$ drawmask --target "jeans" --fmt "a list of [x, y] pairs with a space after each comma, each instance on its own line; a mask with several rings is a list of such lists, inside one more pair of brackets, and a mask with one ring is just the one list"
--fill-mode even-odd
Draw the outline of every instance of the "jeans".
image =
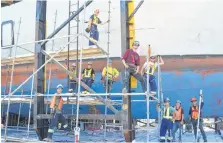
[[62, 113], [55, 113], [51, 116], [53, 117], [51, 118], [49, 127], [48, 132], [48, 138], [52, 139], [52, 136], [58, 125], [59, 120], [62, 124], [62, 128], [64, 129], [68, 129], [68, 125], [66, 120]]
[[179, 128], [179, 133], [180, 131], [179, 136], [179, 140], [181, 141], [182, 128], [181, 121], [175, 121], [174, 125], [173, 123], [173, 128], [172, 132], [173, 140], [176, 141], [175, 138], [175, 134]]
[[[97, 41], [99, 40], [99, 33], [96, 26], [92, 25], [90, 31], [90, 38], [92, 38]], [[95, 45], [93, 42], [89, 40], [89, 46], [94, 45]]]
[[[156, 84], [155, 77], [154, 75], [150, 75], [149, 73], [149, 79], [150, 91], [152, 92], [156, 92], [157, 88]], [[145, 75], [142, 77], [144, 77], [144, 81], [146, 85], [147, 88], [147, 74], [143, 74]]]
[[144, 92], [146, 92], [146, 86], [145, 82], [143, 78], [139, 73], [135, 74], [135, 69], [130, 67], [127, 69], [125, 69], [125, 83], [124, 84], [128, 92], [129, 90], [129, 80], [131, 75], [137, 79], [139, 81], [140, 81], [143, 91]]
[[[203, 128], [203, 120], [201, 119], [199, 123], [199, 128], [203, 138], [204, 142], [207, 142], [207, 138]], [[193, 119], [191, 120], [193, 127], [195, 139], [197, 135], [197, 126], [198, 120], [196, 119], [197, 120]]]
[[[89, 77], [86, 77], [81, 80], [87, 85], [87, 86], [91, 88], [92, 82], [93, 84], [93, 79]], [[83, 90], [84, 90], [84, 89], [83, 88]]]

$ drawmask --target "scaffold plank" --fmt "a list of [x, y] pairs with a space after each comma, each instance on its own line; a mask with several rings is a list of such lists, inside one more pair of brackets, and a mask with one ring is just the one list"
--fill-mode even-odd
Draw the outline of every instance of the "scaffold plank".
[[[103, 55], [102, 50], [100, 48], [96, 48], [93, 46], [94, 47], [89, 47], [85, 49], [83, 49], [83, 58], [88, 58], [92, 57], [101, 56]], [[35, 59], [34, 55], [29, 55], [31, 56], [26, 56], [16, 57], [15, 62], [16, 66], [18, 64], [20, 64], [34, 63], [34, 57]], [[67, 51], [62, 51], [62, 52], [58, 54], [58, 55], [54, 57], [59, 61], [64, 61], [67, 57]], [[12, 58], [10, 57], [11, 58], [2, 59], [1, 61], [2, 65], [12, 65]], [[77, 51], [75, 50], [70, 50], [70, 55], [73, 55], [73, 57], [76, 57]], [[50, 52], [50, 53], [49, 52], [47, 53], [52, 56], [56, 53], [54, 52]], [[79, 55], [80, 55], [80, 50], [78, 51]], [[77, 59], [72, 59], [71, 57], [71, 60], [75, 60]]]

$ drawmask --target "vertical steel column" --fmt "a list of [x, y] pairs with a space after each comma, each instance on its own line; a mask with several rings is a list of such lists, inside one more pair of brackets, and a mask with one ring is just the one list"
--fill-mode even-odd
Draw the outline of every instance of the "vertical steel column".
[[[123, 96], [123, 110], [124, 116], [123, 114], [124, 119], [123, 122], [123, 127], [125, 139], [126, 142], [132, 142], [135, 138], [135, 132], [133, 129], [132, 123], [131, 102], [131, 96]], [[124, 54], [126, 50], [130, 48], [129, 36], [129, 32], [128, 19], [128, 2], [130, 1], [126, 1], [120, 0], [121, 12], [121, 52], [122, 56]], [[123, 84], [125, 81], [125, 75], [126, 74], [122, 73]], [[130, 88], [126, 90], [129, 90], [126, 92], [130, 92]], [[127, 91], [123, 90], [123, 94], [124, 93]], [[130, 85], [130, 82], [129, 83]]]
[[[67, 66], [68, 71], [70, 67], [70, 60], [69, 62], [70, 58], [70, 53], [69, 55], [70, 48], [70, 44], [67, 45], [68, 49], [67, 58], [67, 64], [66, 62]], [[69, 0], [69, 4], [68, 17], [70, 17], [71, 13], [71, 0]], [[68, 81], [67, 79], [68, 90], [69, 88], [70, 90], [70, 79], [68, 74], [67, 76]], [[70, 26], [70, 22], [69, 20], [68, 27], [68, 34], [69, 36], [71, 32], [70, 31], [71, 27]], [[68, 37], [68, 42], [70, 42], [70, 37]]]
[[[37, 0], [36, 5], [36, 35], [35, 39], [36, 41], [45, 39], [46, 33], [46, 15], [47, 1], [45, 1]], [[45, 122], [44, 119], [37, 120], [36, 117], [37, 114], [44, 114], [44, 96], [40, 96], [40, 97], [35, 96], [34, 101], [34, 129], [35, 129], [40, 140], [42, 140], [47, 137], [47, 131], [48, 127], [45, 127], [44, 122]], [[44, 49], [45, 51], [45, 44], [41, 47], [41, 43], [36, 43], [35, 46], [35, 68], [36, 70], [40, 68], [45, 62], [45, 55], [41, 52], [41, 48]], [[45, 84], [44, 80], [45, 76], [44, 77], [45, 67], [43, 67], [37, 74], [37, 76], [35, 76], [35, 80], [34, 87], [36, 89], [37, 93], [41, 93], [44, 94], [44, 88]]]

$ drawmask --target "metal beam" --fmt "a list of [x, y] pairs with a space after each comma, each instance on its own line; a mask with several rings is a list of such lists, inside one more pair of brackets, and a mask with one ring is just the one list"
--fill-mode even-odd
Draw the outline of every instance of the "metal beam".
[[137, 6], [128, 18], [128, 21], [130, 21], [135, 14], [141, 6], [143, 4], [144, 0], [141, 0]]
[[[35, 40], [41, 40], [45, 39], [46, 31], [46, 15], [47, 1], [37, 0], [36, 5], [36, 35]], [[48, 128], [43, 124], [47, 121], [42, 120], [38, 120], [35, 118], [37, 114], [44, 114], [44, 97], [35, 97], [34, 104], [34, 128], [39, 138], [39, 140], [42, 140], [47, 137], [47, 132]], [[45, 56], [46, 55], [42, 54], [41, 49], [44, 49], [45, 51], [45, 46], [44, 44], [42, 47], [40, 43], [36, 43], [35, 46], [35, 70], [39, 69], [45, 62]], [[37, 74], [37, 76], [35, 76], [35, 80], [34, 87], [38, 93], [44, 93], [45, 80], [44, 79], [45, 67], [43, 67]]]
[[[82, 6], [74, 13], [72, 13], [72, 15], [65, 21], [51, 34], [46, 38], [48, 39], [53, 37], [63, 28], [72, 20], [83, 10], [84, 10], [85, 4], [86, 6], [86, 7], [92, 3], [93, 1], [94, 0], [90, 0], [88, 1]], [[48, 41], [45, 41], [41, 43], [41, 46], [45, 45]]]
[[[110, 109], [115, 113], [116, 113], [120, 112], [115, 108], [114, 109], [113, 105], [108, 102], [103, 98], [102, 97], [97, 95], [96, 98], [100, 101], [102, 102]], [[53, 58], [52, 60], [58, 65], [69, 75], [73, 77], [76, 82], [80, 81], [77, 79], [79, 78], [77, 78], [65, 67], [59, 62], [55, 59]], [[80, 85], [91, 93], [97, 93], [89, 87], [83, 82], [81, 80]], [[52, 57], [48, 54], [47, 54], [45, 50], [42, 50], [42, 53], [46, 56], [50, 57], [50, 58]]]

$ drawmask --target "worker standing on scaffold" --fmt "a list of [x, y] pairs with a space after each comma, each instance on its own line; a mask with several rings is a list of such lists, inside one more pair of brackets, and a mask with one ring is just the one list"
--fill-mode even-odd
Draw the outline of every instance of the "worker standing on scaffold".
[[172, 107], [170, 105], [170, 100], [169, 98], [165, 98], [164, 103], [164, 107], [162, 108], [160, 108], [160, 103], [157, 104], [157, 108], [156, 106], [158, 112], [161, 111], [163, 112], [163, 117], [161, 122], [160, 133], [160, 142], [165, 142], [166, 138], [166, 133], [168, 130], [168, 136], [167, 141], [170, 142], [172, 141], [172, 135], [173, 121], [175, 118], [175, 114], [176, 110]]
[[122, 62], [125, 67], [125, 84], [124, 82], [126, 89], [127, 87], [127, 92], [129, 89], [129, 79], [131, 75], [136, 78], [136, 79], [140, 81], [143, 91], [144, 92], [146, 92], [146, 87], [145, 82], [143, 78], [139, 73], [140, 63], [140, 57], [138, 53], [137, 54], [137, 50], [140, 45], [138, 41], [134, 41], [132, 45], [132, 49], [129, 49], [125, 52], [123, 57], [122, 58]]
[[90, 35], [89, 46], [94, 45], [96, 44], [94, 43], [97, 43], [99, 39], [99, 33], [97, 27], [99, 24], [102, 25], [106, 24], [106, 22], [107, 24], [109, 20], [103, 23], [102, 22], [98, 17], [99, 13], [99, 9], [95, 9], [94, 12], [93, 16], [92, 14], [89, 20], [88, 26], [86, 30], [84, 31], [89, 32], [90, 32]]
[[[103, 68], [102, 75], [102, 80], [104, 80], [104, 84], [105, 90], [109, 93], [110, 93], [112, 86], [112, 85], [115, 80], [119, 75], [119, 71], [115, 68], [112, 67], [112, 61], [113, 60], [109, 59], [108, 64], [108, 69], [107, 66]], [[109, 95], [108, 98], [110, 98]]]
[[[197, 99], [193, 97], [191, 100], [192, 105], [191, 106], [189, 110], [189, 114], [191, 122], [193, 126], [194, 134], [196, 140], [197, 132], [198, 117], [199, 115], [199, 105], [197, 105]], [[204, 141], [205, 142], [207, 142], [207, 138], [205, 132], [203, 128], [203, 120], [201, 115], [202, 115], [200, 111], [200, 117], [199, 128]], [[203, 99], [201, 94], [200, 97], [201, 95], [201, 103], [200, 107], [201, 111], [204, 105]]]
[[[93, 68], [92, 67], [92, 63], [90, 60], [88, 63], [88, 67], [84, 69], [83, 68], [82, 75], [82, 80], [87, 86], [91, 88], [92, 83], [94, 82], [95, 76], [95, 72]], [[82, 92], [83, 94], [87, 94], [90, 93], [86, 90], [83, 90]]]
[[[156, 92], [157, 88], [154, 74], [158, 65], [158, 63], [156, 61], [156, 56], [154, 53], [152, 56], [151, 54], [149, 61], [149, 65], [147, 65], [147, 62], [145, 62], [142, 69], [141, 70], [141, 75], [143, 75], [145, 83], [146, 85], [147, 83], [147, 75], [149, 75], [149, 81], [150, 89], [150, 93], [155, 96], [156, 94]], [[161, 56], [159, 56], [157, 57], [161, 60], [160, 61], [159, 65], [164, 65], [164, 62]]]
[[184, 111], [181, 105], [181, 101], [179, 100], [176, 101], [176, 106], [174, 107], [176, 111], [175, 114], [176, 114], [173, 126], [172, 137], [173, 135], [173, 142], [174, 142], [176, 141], [175, 136], [175, 134], [179, 128], [179, 140], [181, 143], [182, 128], [182, 127], [184, 123]]
[[48, 130], [48, 134], [47, 138], [44, 139], [44, 141], [52, 141], [52, 136], [55, 131], [55, 130], [58, 126], [58, 122], [59, 120], [62, 124], [62, 129], [69, 131], [71, 130], [68, 127], [67, 121], [66, 120], [62, 113], [63, 100], [61, 96], [58, 96], [62, 93], [63, 87], [60, 83], [57, 87], [57, 91], [53, 97], [50, 104], [50, 108], [52, 117], [50, 121], [49, 129]]
[[77, 83], [74, 79], [75, 76], [76, 78], [76, 63], [73, 63], [70, 69], [70, 71], [72, 75], [73, 76], [69, 76], [70, 80], [70, 87], [69, 92], [71, 92], [72, 94], [72, 92], [76, 93]]

